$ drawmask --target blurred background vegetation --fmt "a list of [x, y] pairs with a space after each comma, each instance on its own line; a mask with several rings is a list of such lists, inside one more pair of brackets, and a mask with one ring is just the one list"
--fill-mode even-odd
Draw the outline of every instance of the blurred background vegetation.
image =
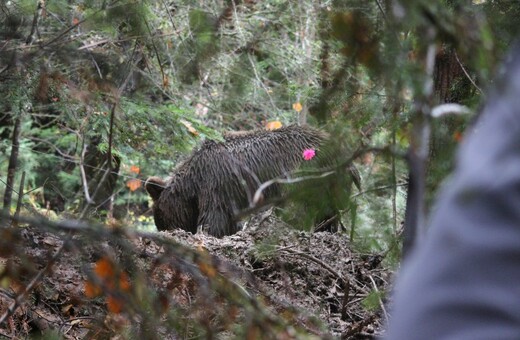
[[[363, 250], [386, 251], [398, 243], [405, 212], [408, 167], [403, 155], [418, 141], [413, 132], [418, 116], [444, 102], [465, 105], [473, 114], [443, 116], [428, 123], [432, 130], [426, 167], [427, 211], [431, 206], [431, 198], [452, 167], [453, 152], [483, 98], [496, 66], [520, 30], [520, 6], [516, 1], [456, 0], [291, 1], [269, 0], [161, 1], [88, 0], [84, 1], [1, 0], [0, 8], [0, 192], [5, 192], [13, 146], [20, 145], [13, 187], [17, 188], [25, 171], [23, 204], [25, 213], [54, 217], [83, 218], [154, 230], [149, 211], [150, 201], [141, 184], [149, 175], [166, 177], [181, 160], [206, 138], [220, 138], [223, 131], [261, 128], [270, 122], [306, 123], [329, 130], [335, 139], [348, 147], [350, 152], [340, 156], [347, 160], [357, 150], [380, 148], [386, 152], [364, 151], [354, 160], [362, 175], [362, 190], [351, 193], [357, 212], [346, 216], [354, 242]], [[15, 210], [15, 194], [6, 208]], [[12, 143], [17, 125], [20, 139]]]

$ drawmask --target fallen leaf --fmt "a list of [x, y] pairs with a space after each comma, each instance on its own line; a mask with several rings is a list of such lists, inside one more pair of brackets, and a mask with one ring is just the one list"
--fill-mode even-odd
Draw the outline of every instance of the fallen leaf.
[[461, 132], [460, 131], [456, 131], [455, 133], [454, 131], [453, 138], [454, 140], [459, 143], [462, 141], [463, 136]]
[[114, 277], [114, 269], [112, 261], [105, 257], [104, 257], [99, 260], [96, 263], [94, 271], [97, 276], [102, 279], [104, 279]]
[[128, 275], [125, 273], [127, 272], [121, 272], [121, 274], [119, 276], [119, 288], [124, 291], [127, 292], [130, 290], [130, 281]]
[[124, 304], [122, 300], [113, 296], [108, 296], [106, 299], [107, 307], [109, 311], [116, 314], [121, 312], [122, 310], [123, 304]]
[[137, 174], [141, 173], [140, 172], [140, 168], [138, 166], [132, 165], [130, 168], [130, 172]]
[[266, 129], [269, 130], [275, 130], [281, 128], [283, 126], [281, 122], [279, 121], [271, 121], [266, 124]]
[[198, 265], [200, 271], [209, 278], [212, 278], [216, 276], [217, 272], [214, 266], [206, 262], [200, 262]]
[[89, 298], [93, 298], [99, 296], [101, 293], [101, 288], [98, 286], [89, 281], [88, 280], [85, 284], [85, 288], [84, 290], [85, 292], [85, 296]]
[[301, 103], [299, 102], [297, 102], [293, 104], [293, 109], [297, 112], [301, 112], [303, 108]]
[[196, 136], [200, 135], [199, 134], [199, 132], [194, 128], [190, 122], [184, 120], [180, 120], [181, 123], [187, 128], [189, 132]]
[[126, 185], [132, 192], [137, 190], [137, 189], [141, 187], [142, 184], [140, 180], [138, 179], [131, 179], [127, 181]]

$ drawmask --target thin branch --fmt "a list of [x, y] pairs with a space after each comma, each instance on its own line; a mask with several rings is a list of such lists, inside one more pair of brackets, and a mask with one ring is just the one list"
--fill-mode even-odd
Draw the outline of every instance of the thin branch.
[[351, 198], [356, 198], [356, 197], [364, 195], [371, 192], [379, 191], [388, 189], [392, 189], [395, 187], [407, 186], [409, 184], [407, 183], [400, 183], [396, 184], [393, 184], [382, 186], [371, 188], [357, 193], [351, 196]]
[[342, 275], [326, 263], [315, 257], [306, 253], [286, 248], [281, 252], [282, 254], [298, 256], [305, 258], [321, 266], [330, 273], [337, 278], [345, 285], [354, 286], [355, 289], [361, 292], [368, 293], [367, 290], [361, 287], [347, 277]]
[[[146, 38], [146, 36], [144, 35], [132, 35], [134, 36], [129, 36], [124, 38], [118, 39], [103, 39], [87, 44], [83, 42], [85, 44], [77, 49], [78, 51], [86, 49], [90, 49], [95, 47], [101, 45], [108, 43], [112, 43], [112, 44], [139, 39]], [[171, 33], [157, 34], [153, 34], [154, 39], [155, 38], [164, 37], [176, 36], [181, 32], [176, 30], [177, 31], [175, 31]]]
[[286, 177], [288, 178], [276, 178], [262, 183], [256, 191], [253, 197], [252, 204], [254, 207], [261, 201], [263, 191], [272, 185], [277, 183], [282, 184], [290, 184], [299, 182], [312, 179], [317, 179], [326, 177], [331, 175], [335, 173], [335, 171], [329, 171], [320, 175], [314, 176], [306, 176], [294, 178]]
[[[107, 169], [103, 169], [105, 170], [103, 175], [98, 184], [92, 196], [92, 197], [96, 197], [97, 194], [103, 185], [108, 175], [108, 174], [112, 173]], [[89, 205], [96, 203], [92, 200], [89, 201], [91, 202], [88, 201], [80, 215], [80, 218], [83, 218], [88, 209]]]
[[291, 255], [296, 255], [307, 259], [312, 261], [321, 266], [329, 272], [334, 276], [339, 279], [342, 283], [346, 284], [349, 281], [343, 275], [334, 269], [326, 263], [315, 257], [306, 253], [305, 253], [291, 249], [286, 248], [282, 251], [288, 253]]
[[87, 144], [84, 144], [80, 159], [79, 165], [82, 183], [83, 188], [85, 197], [87, 204], [91, 204], [94, 202], [93, 201], [89, 193], [87, 177], [86, 178], [86, 173], [84, 167], [84, 163], [85, 155], [87, 147]]
[[250, 61], [252, 69], [259, 84], [264, 90], [268, 97], [271, 104], [274, 110], [275, 109], [276, 111], [277, 108], [269, 92], [269, 90], [265, 85], [263, 81], [261, 80], [257, 70], [254, 62], [252, 59], [251, 54], [248, 53], [248, 60]]
[[387, 325], [389, 322], [389, 318], [383, 302], [382, 301], [379, 292], [379, 290], [372, 276], [370, 275], [368, 275], [368, 276], [371, 281], [373, 287], [376, 293], [378, 293], [378, 301], [381, 308], [383, 312], [385, 319]]
[[[55, 155], [44, 152], [29, 147], [25, 147], [28, 149], [32, 152], [50, 157], [70, 163], [73, 163], [79, 166], [79, 165], [81, 163], [80, 159], [75, 157], [70, 159], [68, 158]], [[114, 171], [111, 172], [111, 173], [120, 177], [130, 179], [135, 179], [135, 176], [119, 174], [118, 172]], [[83, 167], [95, 170], [105, 170], [102, 168], [86, 164], [83, 164]], [[4, 182], [0, 177], [0, 182], [4, 184], [5, 184], [5, 180]], [[137, 179], [144, 183], [147, 180], [143, 180]], [[13, 190], [14, 193], [18, 193], [17, 192]], [[22, 148], [25, 146], [21, 146]]]
[[48, 145], [55, 149], [60, 155], [67, 159], [75, 160], [74, 159], [76, 158], [74, 156], [67, 154], [60, 150], [57, 146], [50, 142], [46, 140], [39, 138], [35, 137], [31, 137], [28, 139], [35, 141], [47, 144]]
[[333, 216], [324, 221], [323, 221], [318, 225], [316, 226], [314, 231], [319, 231], [323, 229], [324, 229], [330, 225], [339, 218], [337, 214]]
[[92, 61], [92, 62], [98, 73], [98, 77], [99, 75], [100, 79], [102, 79], [104, 78], [99, 66], [97, 62], [92, 54], [93, 53], [89, 50], [88, 49], [88, 53]]
[[44, 0], [38, 0], [37, 3], [37, 7], [34, 15], [30, 33], [26, 40], [26, 44], [30, 45], [33, 42], [35, 34], [37, 34], [38, 30], [38, 26], [40, 19], [42, 13], [45, 7], [45, 3]]
[[326, 177], [331, 175], [335, 173], [336, 169], [351, 165], [354, 160], [366, 153], [371, 152], [388, 152], [399, 157], [405, 158], [405, 155], [395, 151], [393, 147], [367, 147], [369, 148], [364, 148], [357, 151], [348, 159], [332, 167], [323, 168], [313, 171], [319, 175], [314, 175], [292, 178], [288, 177], [284, 178], [276, 178], [262, 183], [256, 191], [253, 197], [252, 203], [252, 207], [256, 206], [261, 199], [263, 191], [273, 184], [290, 184], [312, 179], [317, 179]]
[[49, 46], [57, 41], [63, 37], [68, 33], [76, 28], [87, 20], [86, 18], [84, 19], [83, 19], [74, 24], [63, 31], [57, 36], [44, 44], [42, 47], [46, 47]]
[[151, 42], [154, 53], [157, 60], [157, 64], [160, 70], [162, 79], [163, 81], [163, 86], [165, 85], [166, 77], [162, 62], [160, 58], [160, 55], [155, 42], [155, 36], [149, 26], [148, 22], [145, 17], [144, 21], [148, 31], [150, 39], [148, 40]]
[[1, 329], [0, 330], [0, 334], [1, 336], [6, 338], [9, 339], [14, 339], [14, 336], [12, 336], [5, 333], [7, 332]]
[[378, 8], [382, 14], [386, 22], [387, 20], [387, 23], [389, 19], [388, 18], [385, 11], [384, 10], [379, 0], [375, 0], [376, 3]]
[[398, 30], [394, 28], [395, 19], [392, 15], [391, 19], [390, 19], [384, 9], [380, 2], [380, 0], [375, 0], [376, 4], [384, 19], [387, 24], [390, 31], [393, 32], [395, 38], [394, 42], [397, 42], [398, 45], [402, 47], [402, 43], [400, 38], [399, 40], [399, 37]]
[[10, 65], [8, 64], [4, 66], [0, 71], [0, 75], [6, 71], [9, 67]]
[[458, 57], [457, 53], [455, 51], [454, 53], [455, 57], [461, 68], [468, 79], [479, 92], [481, 94], [483, 93], [482, 89], [478, 86], [468, 73]]
[[[43, 277], [45, 273], [47, 273], [57, 260], [57, 259], [61, 257], [61, 253], [68, 244], [68, 240], [65, 240], [61, 246], [56, 250], [56, 252], [43, 268], [38, 272], [24, 289], [22, 292], [17, 295], [15, 299], [0, 318], [0, 326], [4, 323], [9, 316], [13, 315], [16, 310], [23, 302], [28, 293], [40, 282]], [[18, 217], [15, 221], [19, 221]]]

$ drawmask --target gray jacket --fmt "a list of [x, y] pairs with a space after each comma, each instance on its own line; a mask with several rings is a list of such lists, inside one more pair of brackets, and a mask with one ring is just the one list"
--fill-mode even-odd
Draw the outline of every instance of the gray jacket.
[[520, 339], [520, 47], [516, 46], [503, 69], [504, 74], [491, 95], [477, 123], [464, 140], [459, 151], [455, 172], [451, 180], [445, 185], [434, 210], [427, 235], [403, 267], [396, 284], [394, 306], [389, 328], [385, 338], [398, 340], [409, 339]]

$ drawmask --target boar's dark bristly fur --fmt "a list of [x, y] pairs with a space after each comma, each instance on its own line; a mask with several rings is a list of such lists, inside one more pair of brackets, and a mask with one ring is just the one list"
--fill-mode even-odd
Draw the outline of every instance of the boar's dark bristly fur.
[[[259, 185], [278, 176], [292, 172], [301, 164], [303, 151], [310, 148], [318, 149], [327, 136], [324, 132], [305, 126], [288, 126], [274, 131], [262, 130], [225, 135], [225, 142], [207, 141], [185, 161], [175, 169], [170, 179], [166, 182], [154, 177], [149, 178], [145, 186], [152, 198], [155, 224], [159, 230], [178, 228], [195, 233], [200, 225], [208, 234], [218, 237], [232, 234], [238, 231], [234, 215], [240, 210], [246, 208]], [[263, 192], [265, 198], [269, 199], [280, 195], [280, 186], [272, 185]]]

